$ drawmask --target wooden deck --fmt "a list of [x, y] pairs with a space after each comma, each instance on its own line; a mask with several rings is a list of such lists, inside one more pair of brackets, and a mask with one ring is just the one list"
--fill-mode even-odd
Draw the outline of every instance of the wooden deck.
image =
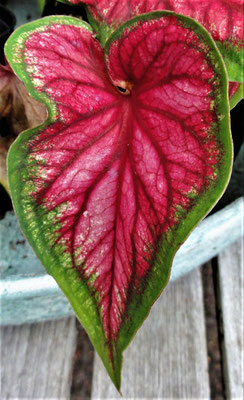
[[[235, 399], [243, 399], [243, 321], [243, 242], [240, 240], [219, 254], [214, 272], [215, 285], [214, 290], [217, 309], [215, 321], [220, 347], [219, 357], [221, 381], [220, 395], [214, 395], [214, 376], [210, 366], [209, 344], [213, 339], [209, 334], [206, 322], [206, 310], [203, 293], [207, 290], [203, 286], [201, 269], [197, 269], [174, 283], [170, 283], [153, 308], [148, 318], [124, 354], [124, 363], [122, 379], [122, 394], [125, 399]], [[95, 354], [93, 366], [92, 386], [90, 395], [84, 395], [82, 378], [79, 386], [80, 391], [71, 392], [74, 358], [77, 341], [77, 332], [74, 316], [63, 320], [13, 327], [4, 327], [1, 331], [1, 399], [68, 399], [81, 400], [89, 398], [94, 399], [116, 399], [120, 397], [109, 380], [99, 358]], [[83, 367], [85, 377], [86, 363], [84, 358]], [[80, 351], [80, 362], [85, 355]]]

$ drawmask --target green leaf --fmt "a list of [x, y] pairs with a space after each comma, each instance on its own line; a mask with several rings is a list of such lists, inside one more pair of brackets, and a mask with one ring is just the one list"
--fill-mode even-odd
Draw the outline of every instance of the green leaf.
[[43, 13], [45, 5], [46, 0], [37, 0], [38, 6], [41, 13]]
[[216, 43], [222, 56], [223, 56], [226, 67], [228, 72], [229, 80], [232, 81], [244, 83], [244, 48], [242, 44], [241, 43], [236, 45], [235, 43], [232, 47], [230, 43], [222, 43], [217, 41]]

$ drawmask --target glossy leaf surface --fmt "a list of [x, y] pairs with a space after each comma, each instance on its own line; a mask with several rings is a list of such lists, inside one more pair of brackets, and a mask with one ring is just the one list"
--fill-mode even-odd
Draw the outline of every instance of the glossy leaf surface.
[[50, 113], [45, 124], [22, 134], [12, 147], [9, 157], [9, 178], [14, 205], [23, 230], [49, 273], [53, 275], [68, 298], [91, 339], [115, 385], [119, 389], [122, 353], [147, 315], [151, 306], [167, 283], [174, 254], [193, 228], [212, 207], [222, 193], [228, 181], [232, 160], [232, 148], [229, 129], [227, 82], [224, 66], [213, 41], [204, 29], [190, 18], [160, 11], [129, 22], [114, 33], [106, 47], [105, 54], [86, 23], [67, 17], [49, 17], [32, 23], [17, 30], [9, 40], [6, 49], [10, 63], [35, 98], [44, 102]]
[[70, 0], [71, 3], [76, 4], [83, 3], [87, 4], [93, 18], [105, 24], [118, 26], [127, 20], [136, 15], [158, 10], [168, 10], [191, 17], [201, 24], [209, 31], [216, 42], [224, 58], [227, 68], [230, 80], [244, 82], [244, 53], [243, 49], [244, 25], [244, 5], [243, 0], [148, 0], [87, 0], [83, 1], [79, 0]]

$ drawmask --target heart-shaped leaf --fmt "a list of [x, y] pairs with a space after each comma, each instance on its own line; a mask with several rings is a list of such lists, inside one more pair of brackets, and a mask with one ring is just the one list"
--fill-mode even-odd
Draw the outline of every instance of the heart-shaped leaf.
[[48, 272], [53, 275], [68, 298], [91, 339], [115, 385], [119, 389], [122, 353], [147, 315], [151, 306], [167, 283], [174, 254], [193, 228], [213, 206], [224, 190], [229, 178], [232, 160], [232, 143], [230, 138], [227, 81], [224, 65], [213, 41], [206, 31], [192, 19], [169, 12], [158, 12], [131, 20], [114, 33], [105, 49], [105, 63], [103, 50], [86, 23], [67, 17], [49, 17], [26, 25], [16, 31], [7, 43], [6, 52], [12, 67], [24, 82], [32, 95], [46, 105], [50, 113], [46, 124], [23, 133], [12, 146], [9, 156], [9, 179], [14, 205], [23, 230]]
[[244, 63], [243, 38], [244, 34], [243, 25], [244, 18], [243, 9], [243, 0], [149, 0], [109, 0], [69, 0], [73, 4], [86, 3], [93, 18], [103, 24], [118, 26], [127, 20], [136, 15], [158, 10], [170, 10], [193, 18], [205, 27], [209, 31], [216, 42], [224, 58], [227, 68], [230, 80], [235, 81], [244, 82]]

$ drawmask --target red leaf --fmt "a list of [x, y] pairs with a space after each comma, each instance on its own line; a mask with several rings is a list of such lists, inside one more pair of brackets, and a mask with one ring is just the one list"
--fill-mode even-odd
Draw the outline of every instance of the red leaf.
[[94, 17], [109, 24], [113, 23], [120, 24], [136, 15], [158, 10], [168, 10], [191, 17], [203, 25], [212, 35], [215, 40], [222, 41], [234, 39], [234, 41], [243, 41], [243, 0], [167, 0], [110, 0], [109, 2], [106, 0], [68, 0], [74, 4], [84, 3], [88, 5]]
[[229, 85], [229, 98], [230, 98], [236, 94], [239, 89], [241, 85], [239, 82], [230, 82]]
[[[75, 26], [49, 22], [22, 36], [23, 46], [14, 48], [14, 57], [25, 61], [21, 73], [29, 87], [34, 86], [50, 107], [53, 123], [23, 137], [18, 145], [28, 149], [25, 159], [21, 157], [21, 199], [24, 199], [23, 226], [33, 213], [38, 223], [34, 231], [32, 222], [28, 227], [29, 237], [36, 238], [35, 247], [39, 246], [39, 234], [60, 268], [75, 269], [90, 291], [103, 326], [112, 364], [121, 327], [128, 322], [133, 296], [143, 303], [145, 314], [159, 293], [154, 287], [146, 300], [140, 300], [146, 288], [150, 288], [151, 271], [156, 262], [158, 253], [164, 248], [163, 256], [167, 259], [163, 275], [158, 278], [161, 290], [166, 283], [173, 255], [192, 228], [207, 212], [222, 192], [229, 174], [230, 157], [225, 159], [225, 147], [231, 147], [228, 137], [228, 114], [225, 117], [227, 92], [225, 72], [220, 57], [206, 32], [192, 20], [165, 13], [145, 17], [118, 31], [107, 46], [105, 66], [103, 50], [88, 30]], [[183, 228], [180, 221], [188, 216], [187, 229]], [[140, 323], [140, 318], [134, 324], [132, 335]], [[18, 159], [13, 149], [12, 158]], [[41, 243], [39, 250], [39, 255], [44, 247]], [[127, 343], [131, 336], [127, 333]], [[118, 87], [125, 89], [123, 94]]]
[[[103, 23], [114, 26], [118, 26], [134, 16], [145, 13], [158, 10], [168, 10], [185, 15], [194, 19], [206, 28], [211, 34], [213, 38], [218, 44], [219, 49], [225, 61], [230, 80], [244, 82], [243, 72], [244, 68], [243, 61], [243, 47], [244, 27], [243, 0], [148, 0], [109, 0], [86, 0], [82, 2], [88, 5], [88, 8], [93, 18]], [[69, 0], [75, 4], [81, 3], [80, 0]]]

